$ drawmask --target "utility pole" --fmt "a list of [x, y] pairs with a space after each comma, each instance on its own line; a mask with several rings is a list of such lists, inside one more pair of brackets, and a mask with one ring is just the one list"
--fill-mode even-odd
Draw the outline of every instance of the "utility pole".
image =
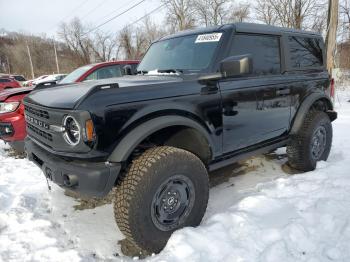
[[55, 57], [57, 72], [58, 75], [60, 72], [58, 61], [57, 51], [56, 47], [55, 38], [53, 41], [54, 49]]
[[334, 64], [334, 58], [336, 47], [337, 42], [336, 39], [337, 35], [338, 17], [339, 0], [328, 0], [328, 9], [327, 30], [326, 40], [327, 60], [327, 68], [330, 75], [332, 75], [332, 71]]
[[6, 56], [7, 64], [8, 70], [8, 74], [11, 74], [11, 70], [8, 56]]
[[34, 79], [35, 78], [34, 74], [34, 70], [30, 51], [28, 44], [27, 42], [27, 50], [30, 64], [31, 68], [32, 79]]

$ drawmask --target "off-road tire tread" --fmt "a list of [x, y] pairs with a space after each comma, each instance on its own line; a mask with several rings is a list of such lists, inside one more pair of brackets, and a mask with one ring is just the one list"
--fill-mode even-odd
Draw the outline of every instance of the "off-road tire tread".
[[288, 164], [293, 168], [302, 171], [309, 171], [314, 170], [315, 166], [308, 160], [309, 158], [308, 154], [309, 140], [312, 132], [311, 125], [316, 121], [320, 121], [325, 118], [329, 118], [325, 112], [316, 110], [310, 110], [305, 117], [304, 121], [301, 128], [295, 135], [292, 135], [290, 141], [287, 146]]
[[[145, 151], [143, 154], [135, 158], [129, 166], [125, 173], [123, 178], [119, 182], [116, 189], [115, 188], [116, 194], [114, 204], [114, 213], [116, 222], [119, 228], [128, 240], [138, 248], [144, 252], [148, 252], [142, 249], [137, 243], [133, 237], [133, 233], [130, 227], [129, 222], [130, 221], [129, 216], [130, 201], [132, 201], [134, 195], [138, 194], [138, 190], [135, 190], [138, 184], [141, 180], [146, 179], [151, 180], [152, 173], [147, 171], [155, 162], [168, 157], [172, 154], [176, 152], [180, 152], [190, 158], [197, 158], [195, 155], [187, 151], [178, 148], [167, 146], [160, 146], [158, 147], [154, 147]], [[206, 197], [208, 198], [208, 194]]]

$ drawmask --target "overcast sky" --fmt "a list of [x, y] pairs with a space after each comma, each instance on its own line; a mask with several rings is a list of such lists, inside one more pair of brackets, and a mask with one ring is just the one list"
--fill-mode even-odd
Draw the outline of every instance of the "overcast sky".
[[[8, 31], [20, 31], [28, 33], [38, 34], [45, 33], [50, 36], [54, 35], [57, 32], [58, 26], [62, 21], [66, 22], [70, 21], [73, 17], [77, 17], [81, 18], [82, 22], [92, 26], [96, 26], [101, 23], [118, 14], [141, 1], [142, 0], [0, 0], [0, 29], [4, 29]], [[147, 0], [130, 11], [112, 21], [100, 29], [107, 31], [116, 31], [120, 29], [125, 25], [135, 21], [156, 8], [161, 5], [160, 0]], [[154, 21], [161, 21], [164, 17], [164, 7], [150, 16]]]

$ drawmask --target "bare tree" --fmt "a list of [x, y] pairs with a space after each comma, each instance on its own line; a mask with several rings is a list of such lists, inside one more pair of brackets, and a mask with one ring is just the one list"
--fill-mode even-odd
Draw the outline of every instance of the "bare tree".
[[255, 6], [256, 18], [262, 22], [269, 25], [275, 25], [277, 20], [277, 16], [275, 15], [275, 11], [273, 6], [269, 3], [269, 0], [259, 0], [258, 2], [257, 0], [257, 5]]
[[124, 58], [127, 59], [141, 59], [144, 54], [147, 48], [147, 41], [144, 34], [140, 28], [136, 28], [136, 29], [130, 26], [125, 26], [121, 31], [119, 37], [120, 46], [124, 54]]
[[300, 29], [309, 29], [316, 28], [320, 27], [320, 25], [324, 26], [324, 22], [321, 18], [325, 15], [324, 10], [326, 10], [327, 6], [324, 0], [319, 1], [313, 0], [258, 0], [255, 9], [257, 14], [257, 18], [262, 21], [268, 24], [272, 24], [279, 25], [285, 27]]
[[249, 4], [245, 4], [241, 3], [232, 7], [233, 11], [231, 13], [230, 17], [230, 21], [235, 22], [242, 22], [246, 21], [249, 17], [250, 11], [250, 6]]
[[117, 37], [112, 34], [105, 33], [101, 31], [97, 31], [99, 32], [96, 32], [92, 41], [91, 42], [91, 49], [92, 49], [95, 56], [95, 60], [100, 61], [108, 61], [112, 59], [112, 57], [115, 53], [118, 48], [118, 41]]
[[350, 39], [350, 3], [347, 1], [349, 0], [345, 0], [341, 2], [339, 6], [339, 11], [340, 27], [342, 27], [342, 31], [343, 37], [341, 38], [348, 40]]
[[[42, 36], [24, 35], [26, 34], [8, 32], [5, 36], [0, 37], [0, 72], [7, 72], [21, 74], [29, 78], [31, 77], [31, 70], [28, 55], [27, 44], [29, 48], [34, 68], [34, 72], [36, 76], [44, 74], [51, 74], [57, 71], [53, 44], [53, 40]], [[81, 64], [81, 63], [73, 51], [69, 48], [64, 43], [56, 41], [55, 43], [60, 65], [60, 71], [68, 73]]]
[[147, 46], [151, 45], [153, 42], [159, 39], [167, 34], [166, 30], [162, 29], [159, 25], [154, 22], [148, 17], [147, 17], [143, 20], [143, 24], [139, 27], [139, 30], [143, 31], [143, 32], [145, 36]]
[[195, 18], [194, 16], [195, 10], [193, 6], [193, 1], [189, 0], [162, 0], [162, 2], [166, 4], [167, 10], [167, 22], [170, 27], [171, 32], [179, 31], [192, 28], [195, 26]]
[[231, 0], [194, 0], [193, 3], [193, 7], [196, 11], [196, 18], [197, 16], [199, 23], [206, 26], [217, 25], [222, 24], [228, 21], [232, 2]]
[[71, 22], [67, 23], [62, 23], [59, 30], [58, 34], [62, 40], [64, 40], [67, 45], [78, 57], [83, 64], [87, 64], [90, 63], [91, 46], [92, 44], [87, 34], [87, 30], [88, 31], [78, 18], [74, 18]]

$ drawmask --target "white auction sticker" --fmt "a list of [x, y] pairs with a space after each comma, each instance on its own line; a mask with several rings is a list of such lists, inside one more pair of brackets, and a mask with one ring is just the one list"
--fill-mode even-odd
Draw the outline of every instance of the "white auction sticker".
[[196, 39], [195, 43], [212, 42], [218, 42], [220, 39], [222, 35], [222, 33], [210, 33], [212, 34], [208, 34], [198, 35]]

